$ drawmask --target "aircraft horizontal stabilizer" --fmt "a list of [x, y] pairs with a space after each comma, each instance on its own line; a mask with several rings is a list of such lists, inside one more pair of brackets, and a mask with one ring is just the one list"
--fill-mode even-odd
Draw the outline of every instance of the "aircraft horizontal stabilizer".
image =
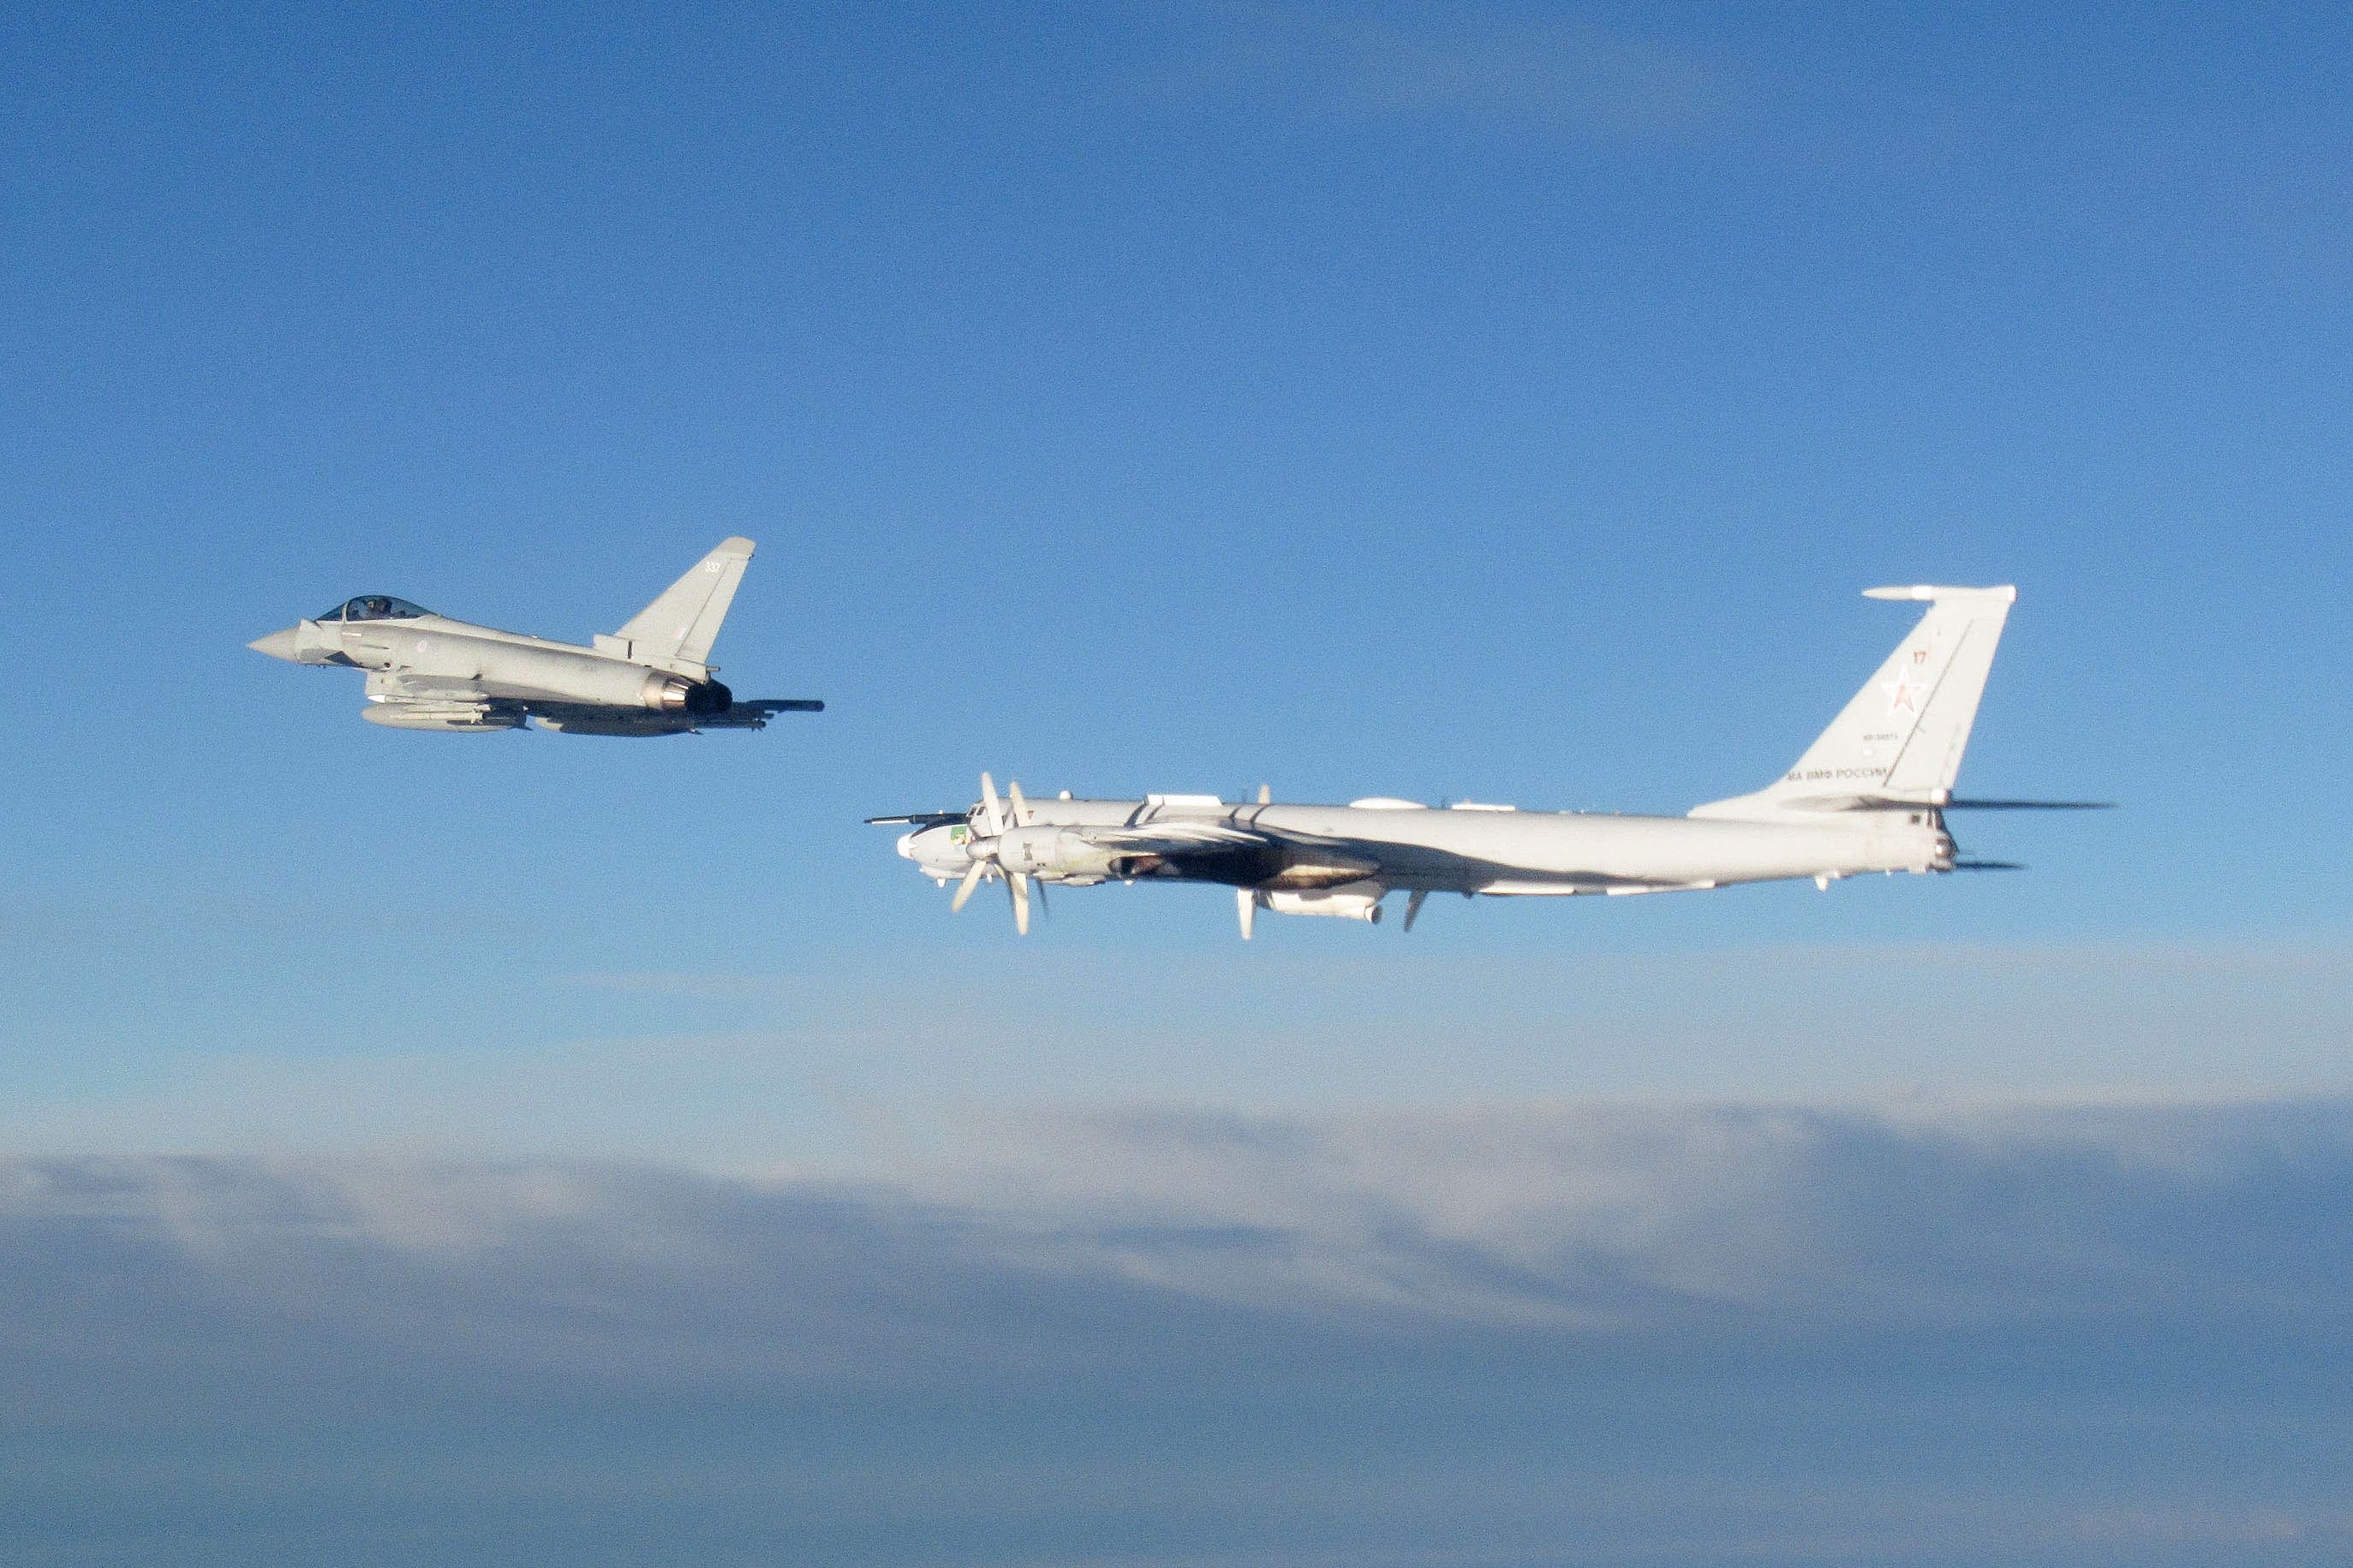
[[1925, 584], [1881, 586], [1862, 590], [1862, 597], [1890, 601], [1936, 602], [1975, 598], [2008, 604], [2016, 602], [2016, 590], [2013, 584], [1985, 588]]
[[1778, 802], [1784, 810], [1824, 813], [1920, 811], [1927, 808], [1943, 812], [1981, 810], [2080, 810], [2114, 809], [2115, 802], [2043, 801], [1972, 798], [1941, 798], [1934, 792], [1917, 796], [1901, 796], [1880, 795], [1785, 796]]

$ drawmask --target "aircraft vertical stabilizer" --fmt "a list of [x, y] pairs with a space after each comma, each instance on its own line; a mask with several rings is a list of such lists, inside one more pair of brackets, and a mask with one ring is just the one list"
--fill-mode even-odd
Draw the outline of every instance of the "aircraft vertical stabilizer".
[[1764, 791], [1695, 807], [1693, 816], [1746, 818], [1904, 804], [1940, 805], [1949, 799], [2016, 588], [1918, 585], [1866, 589], [1868, 598], [1926, 602], [1930, 607], [1912, 631], [1788, 772]]
[[675, 660], [704, 665], [755, 547], [754, 542], [742, 536], [727, 538], [616, 634], [629, 643], [633, 658], [657, 662]]

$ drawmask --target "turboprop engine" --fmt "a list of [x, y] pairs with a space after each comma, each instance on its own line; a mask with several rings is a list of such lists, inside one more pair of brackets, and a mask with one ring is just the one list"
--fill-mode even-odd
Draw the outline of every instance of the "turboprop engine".
[[1113, 853], [1090, 842], [1084, 836], [1065, 828], [1050, 826], [1008, 827], [990, 840], [996, 863], [1002, 869], [1082, 886], [1102, 882], [1113, 877]]
[[1056, 879], [1083, 885], [1108, 879], [1111, 858], [1075, 834], [1053, 826], [1037, 826], [1017, 782], [1008, 785], [1009, 803], [1000, 804], [991, 776], [982, 773], [983, 796], [977, 821], [969, 824], [963, 846], [970, 863], [952, 900], [951, 910], [961, 910], [983, 879], [994, 876], [1004, 881], [1011, 901], [1018, 933], [1026, 935], [1029, 927], [1033, 880], [1042, 905], [1044, 882]]

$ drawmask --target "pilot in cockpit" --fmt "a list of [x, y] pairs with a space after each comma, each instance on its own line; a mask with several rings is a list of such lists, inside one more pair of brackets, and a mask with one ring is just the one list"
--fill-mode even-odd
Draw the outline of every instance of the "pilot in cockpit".
[[426, 615], [422, 608], [406, 601], [387, 595], [363, 595], [352, 599], [319, 617], [322, 621], [333, 620], [360, 621], [414, 618]]

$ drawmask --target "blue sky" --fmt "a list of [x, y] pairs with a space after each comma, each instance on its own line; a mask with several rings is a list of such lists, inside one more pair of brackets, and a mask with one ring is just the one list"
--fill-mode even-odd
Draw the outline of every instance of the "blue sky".
[[[149, 1334], [221, 1296], [250, 1242], [314, 1282], [347, 1233], [415, 1300], [444, 1266], [398, 1226], [344, 1226], [351, 1194], [480, 1187], [494, 1208], [517, 1168], [580, 1196], [582, 1256], [848, 1182], [866, 1205], [840, 1245], [859, 1268], [906, 1268], [907, 1227], [955, 1208], [954, 1289], [842, 1331], [987, 1340], [1000, 1320], [948, 1307], [979, 1277], [1128, 1279], [1123, 1255], [1039, 1258], [1020, 1237], [1119, 1208], [1093, 1144], [960, 1203], [961, 1150], [1045, 1117], [1403, 1118], [1782, 1113], [1940, 1129], [2002, 1106], [2073, 1118], [2052, 1202], [2124, 1167], [2103, 1119], [2132, 1107], [2168, 1161], [2288, 1117], [2316, 1170], [2340, 1160], [2348, 962], [2342, 589], [2349, 574], [2353, 23], [2336, 8], [1112, 5], [558, 8], [24, 6], [0, 20], [0, 605], [19, 654], [1, 747], [12, 813], [0, 873], [0, 1146], [18, 1157], [0, 1278], [25, 1290], [55, 1237], [64, 1279], [137, 1278]], [[1964, 842], [2031, 873], [1648, 900], [1433, 906], [1415, 931], [1271, 920], [1245, 949], [1214, 889], [1072, 892], [1027, 944], [987, 901], [955, 920], [862, 816], [966, 802], [984, 766], [1039, 791], [1250, 790], [1671, 810], [1757, 785], [1791, 760], [1904, 628], [1860, 587], [1926, 579], [2021, 587], [1963, 782], [1975, 792], [2119, 800], [2111, 815], [1970, 819]], [[762, 542], [717, 655], [739, 693], [828, 700], [763, 733], [657, 742], [399, 734], [361, 724], [353, 682], [255, 657], [245, 641], [360, 590], [549, 636], [609, 630], [726, 533]], [[1906, 1529], [2008, 1496], [2064, 1542], [2340, 1543], [2345, 1494], [2251, 1479], [2184, 1500], [2063, 1379], [2082, 1488], [1930, 1496], [1903, 1467], [1798, 1468], [1749, 1496], [1795, 1562], [1833, 1552], [1815, 1505]], [[1628, 1498], [1735, 1493], [1736, 1457], [1630, 1416], [1618, 1428], [1651, 1468], [1552, 1505], [1516, 1481], [1498, 1563], [1576, 1530], [1662, 1560], [1734, 1535]], [[8, 1441], [58, 1466], [38, 1551], [107, 1550], [72, 1521], [144, 1474], [237, 1512], [162, 1416], [133, 1442], [102, 1420], [121, 1386], [96, 1370]], [[1052, 1473], [1103, 1429], [1036, 1405], [1024, 1526], [985, 1551], [890, 1532], [836, 1495], [843, 1561], [1150, 1559], [1154, 1531], [1056, 1534]], [[2341, 1268], [2285, 1306], [2126, 1334], [2163, 1388], [2261, 1387], [2313, 1324], [2338, 1321]], [[1286, 1274], [1217, 1327], [1346, 1359], [1364, 1343]], [[2056, 1343], [2050, 1297], [1960, 1292], [1906, 1334]], [[496, 1250], [480, 1283], [505, 1369], [561, 1260]], [[327, 1292], [321, 1368], [447, 1363]], [[1345, 1535], [1270, 1504], [1261, 1531], [1166, 1548], [1170, 1562], [1353, 1550]], [[1114, 1352], [1181, 1384], [1193, 1365], [1152, 1326], [1198, 1291], [1157, 1276]], [[660, 1345], [701, 1342], [706, 1288], [686, 1269], [625, 1304]], [[1295, 1452], [1413, 1381], [1373, 1355], [1362, 1382], [1300, 1403]], [[1185, 1453], [1240, 1417], [1236, 1391], [1153, 1417]], [[1186, 1168], [1317, 1192], [1320, 1167], [1252, 1167], [1210, 1139]], [[2116, 1291], [2153, 1310], [2212, 1262], [2166, 1252]], [[2220, 1163], [2200, 1202], [2330, 1207]], [[1671, 1326], [1641, 1405], [1701, 1400]], [[722, 1416], [675, 1381], [681, 1453], [717, 1454]], [[1772, 1384], [1832, 1447], [1820, 1361]], [[137, 1237], [119, 1256], [77, 1177], [95, 1160]], [[50, 1300], [50, 1347], [98, 1333], [97, 1288]], [[1744, 1179], [1697, 1141], [1662, 1187], [1711, 1192]], [[301, 1398], [255, 1414], [257, 1455], [327, 1416]], [[512, 1523], [588, 1476], [553, 1444]], [[419, 1499], [466, 1418], [413, 1432]], [[1225, 1226], [1210, 1184], [1165, 1194], [1176, 1225]], [[1375, 1138], [1348, 1180], [1390, 1191], [1404, 1156]], [[732, 1394], [789, 1426], [804, 1411], [754, 1379]], [[330, 1561], [349, 1544], [316, 1518], [286, 1539]], [[1983, 1391], [2010, 1421], [2042, 1399], [2028, 1380]], [[1470, 1350], [1443, 1397], [1491, 1409]], [[629, 1182], [694, 1194], [644, 1223]], [[1543, 1187], [1576, 1138], [1507, 1167]], [[1536, 1359], [1603, 1354], [1557, 1323]], [[1945, 1399], [1883, 1374], [1889, 1413]], [[1206, 1469], [1166, 1494], [1231, 1501]], [[216, 1331], [264, 1336], [248, 1300]]]

